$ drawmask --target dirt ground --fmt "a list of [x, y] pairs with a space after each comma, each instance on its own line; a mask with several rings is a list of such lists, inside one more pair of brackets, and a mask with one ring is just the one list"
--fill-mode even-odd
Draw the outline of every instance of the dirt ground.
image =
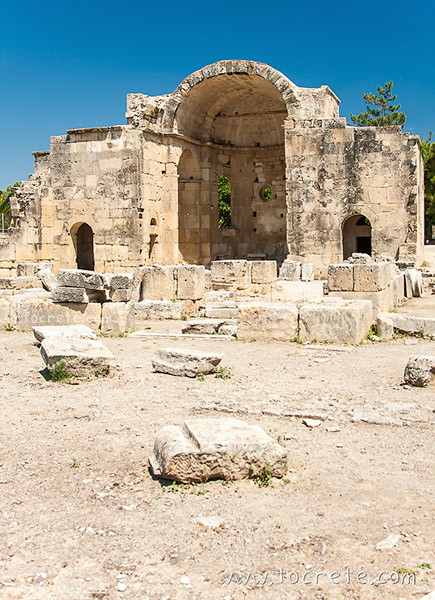
[[[44, 365], [32, 334], [4, 331], [0, 332], [1, 428], [0, 451], [0, 598], [79, 600], [106, 599], [307, 599], [326, 600], [419, 599], [435, 588], [434, 523], [434, 388], [418, 389], [402, 385], [404, 368], [410, 355], [435, 355], [435, 341], [410, 338], [351, 346], [317, 346], [296, 344], [150, 338], [108, 338], [104, 340], [116, 356], [121, 368], [115, 378], [72, 384], [46, 381], [40, 372]], [[262, 488], [250, 480], [224, 484], [220, 481], [177, 487], [152, 478], [147, 467], [156, 432], [165, 424], [181, 424], [188, 415], [216, 417], [231, 415], [261, 426], [288, 449], [289, 465], [287, 477]], [[227, 380], [209, 376], [203, 381], [153, 373], [150, 360], [156, 348], [172, 346], [222, 351], [232, 376]], [[393, 533], [400, 536], [396, 546], [380, 550], [375, 546]], [[213, 529], [199, 523], [198, 518], [214, 516], [222, 521]], [[318, 417], [322, 424], [312, 429], [303, 424], [303, 417]]]

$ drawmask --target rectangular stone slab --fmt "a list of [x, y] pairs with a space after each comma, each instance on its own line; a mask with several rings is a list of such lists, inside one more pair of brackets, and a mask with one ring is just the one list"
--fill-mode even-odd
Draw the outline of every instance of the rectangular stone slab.
[[104, 278], [103, 274], [92, 271], [81, 270], [77, 269], [61, 269], [58, 273], [58, 277], [59, 285], [63, 287], [85, 288], [91, 290], [104, 290]]
[[49, 370], [50, 370], [60, 361], [64, 361], [66, 368], [71, 375], [77, 377], [94, 377], [98, 372], [108, 374], [114, 365], [114, 356], [108, 348], [98, 340], [92, 340], [77, 338], [48, 337], [41, 342], [41, 354]]
[[149, 459], [154, 475], [164, 478], [182, 482], [197, 482], [220, 478], [232, 480], [254, 477], [265, 467], [273, 476], [282, 477], [287, 470], [287, 454], [285, 449], [260, 428], [237, 419], [227, 418], [209, 419], [191, 419], [185, 422], [183, 427], [169, 426], [163, 428], [156, 436], [153, 455]]
[[52, 326], [33, 326], [32, 329], [35, 337], [39, 342], [49, 337], [72, 338], [92, 339], [96, 340], [97, 338], [96, 334], [91, 329], [85, 325], [76, 324], [78, 325]]
[[188, 350], [181, 348], [166, 348], [157, 350], [152, 361], [152, 365], [155, 371], [178, 376], [194, 377], [198, 374], [209, 374], [215, 371], [217, 366], [221, 361], [224, 355], [217, 353], [203, 352], [192, 350]]

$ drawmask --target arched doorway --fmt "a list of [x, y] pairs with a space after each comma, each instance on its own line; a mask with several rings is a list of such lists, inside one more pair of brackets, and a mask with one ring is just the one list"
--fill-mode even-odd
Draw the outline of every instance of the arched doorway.
[[348, 259], [354, 252], [371, 255], [372, 251], [372, 229], [370, 221], [364, 216], [360, 214], [356, 214], [349, 217], [344, 221], [342, 229], [342, 235], [343, 257], [344, 260]]
[[78, 269], [89, 270], [93, 271], [95, 267], [94, 252], [94, 236], [92, 228], [86, 223], [82, 223], [77, 227], [75, 235], [76, 261]]
[[192, 264], [200, 264], [200, 245], [201, 241], [200, 234], [201, 225], [200, 220], [200, 172], [198, 162], [191, 150], [186, 149], [181, 156], [178, 167], [178, 230], [179, 252], [183, 261]]

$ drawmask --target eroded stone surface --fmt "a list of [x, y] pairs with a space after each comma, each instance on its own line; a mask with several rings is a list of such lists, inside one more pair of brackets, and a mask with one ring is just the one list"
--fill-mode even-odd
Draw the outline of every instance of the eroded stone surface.
[[90, 328], [85, 325], [76, 324], [78, 325], [52, 326], [33, 326], [32, 329], [35, 337], [39, 342], [49, 337], [70, 338], [97, 339], [96, 335]]
[[203, 352], [192, 350], [188, 350], [181, 348], [165, 348], [157, 350], [152, 361], [153, 369], [158, 372], [181, 376], [194, 377], [199, 374], [209, 374], [215, 371], [217, 366], [221, 361], [224, 355], [219, 353]]
[[171, 426], [164, 427], [156, 436], [153, 454], [150, 459], [151, 468], [156, 476], [182, 482], [199, 482], [214, 479], [236, 480], [256, 476], [262, 469], [266, 469], [272, 476], [283, 477], [287, 468], [287, 455], [285, 449], [260, 428], [237, 419], [228, 418], [218, 419], [192, 419], [185, 422], [183, 427]]
[[61, 269], [58, 273], [58, 277], [59, 285], [63, 287], [83, 288], [89, 290], [104, 290], [104, 282], [103, 275], [98, 272], [75, 269]]
[[50, 371], [61, 361], [63, 361], [63, 365], [69, 376], [78, 377], [92, 377], [105, 375], [109, 375], [114, 367], [114, 355], [101, 341], [78, 338], [52, 337], [48, 337], [41, 342], [41, 354], [49, 371]]
[[238, 333], [238, 339], [243, 341], [248, 341], [252, 339], [259, 340], [291, 340], [298, 335], [298, 309], [295, 305], [280, 303], [265, 303], [240, 304], [240, 311]]
[[435, 356], [415, 356], [410, 358], [405, 368], [404, 375], [405, 383], [419, 387], [425, 387], [431, 384], [435, 383]]

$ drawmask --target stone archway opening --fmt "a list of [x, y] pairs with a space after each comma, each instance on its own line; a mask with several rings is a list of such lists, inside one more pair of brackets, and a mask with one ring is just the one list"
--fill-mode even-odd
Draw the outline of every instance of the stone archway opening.
[[366, 217], [361, 214], [355, 214], [345, 219], [342, 229], [342, 236], [343, 258], [345, 260], [349, 258], [354, 252], [372, 255], [372, 229], [370, 221]]
[[72, 237], [76, 253], [76, 260], [77, 268], [80, 269], [93, 271], [95, 269], [94, 246], [94, 234], [92, 228], [86, 223], [76, 223], [71, 230]]

